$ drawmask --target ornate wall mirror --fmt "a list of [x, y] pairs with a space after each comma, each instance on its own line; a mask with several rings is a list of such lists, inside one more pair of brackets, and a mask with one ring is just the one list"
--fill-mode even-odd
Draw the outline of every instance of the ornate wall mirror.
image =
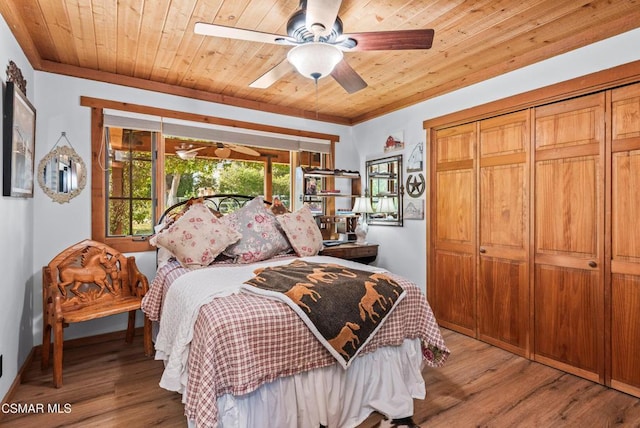
[[399, 226], [403, 226], [403, 214], [402, 210], [403, 202], [402, 159], [402, 155], [396, 155], [378, 159], [368, 160], [366, 163], [368, 191], [369, 191], [374, 212], [367, 215], [369, 225], [378, 225]]
[[[38, 182], [43, 191], [54, 201], [60, 203], [64, 203], [79, 195], [85, 186], [86, 182], [86, 168], [82, 159], [71, 146], [57, 146], [58, 142], [51, 151], [40, 161], [38, 169]], [[64, 132], [60, 138], [66, 138]]]

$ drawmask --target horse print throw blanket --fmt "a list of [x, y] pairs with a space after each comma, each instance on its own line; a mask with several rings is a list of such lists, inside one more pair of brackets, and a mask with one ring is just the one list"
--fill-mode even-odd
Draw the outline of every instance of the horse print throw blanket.
[[343, 367], [347, 368], [353, 359], [380, 327], [388, 315], [404, 296], [405, 292], [400, 285], [388, 276], [382, 273], [359, 270], [337, 264], [308, 262], [298, 259], [289, 264], [258, 269], [254, 271], [255, 277], [245, 282], [242, 290], [279, 300], [287, 304], [298, 314], [313, 333]]

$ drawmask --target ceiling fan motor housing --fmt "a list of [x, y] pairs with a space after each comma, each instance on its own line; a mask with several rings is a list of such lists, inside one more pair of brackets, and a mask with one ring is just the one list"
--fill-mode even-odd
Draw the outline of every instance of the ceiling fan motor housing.
[[[315, 34], [310, 29], [306, 27], [306, 1], [301, 1], [301, 8], [294, 13], [289, 19], [287, 23], [287, 34], [301, 43], [310, 42], [314, 41]], [[318, 41], [328, 43], [333, 43], [343, 33], [343, 25], [340, 18], [336, 16], [336, 20], [333, 25], [332, 30], [327, 36], [320, 36]]]

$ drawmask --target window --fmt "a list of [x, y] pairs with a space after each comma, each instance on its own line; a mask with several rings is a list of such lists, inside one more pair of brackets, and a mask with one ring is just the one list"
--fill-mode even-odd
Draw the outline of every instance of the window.
[[[212, 135], [236, 139], [239, 132], [221, 131], [201, 125], [185, 125], [185, 121], [163, 125], [162, 120], [138, 119], [135, 113], [130, 116], [113, 116], [95, 105], [96, 100], [83, 98], [83, 104], [92, 106], [92, 237], [124, 252], [133, 252], [155, 250], [148, 243], [148, 238], [153, 232], [153, 227], [164, 209], [175, 203], [194, 197], [222, 193], [236, 193], [261, 196], [268, 200], [278, 197], [286, 206], [290, 206], [293, 182], [290, 174], [308, 149], [320, 149], [326, 154], [320, 158], [331, 159], [333, 143], [338, 137], [312, 133], [310, 138], [294, 130], [286, 130], [294, 136], [279, 140], [265, 133], [274, 131], [263, 125], [249, 134], [249, 140], [259, 151], [259, 156], [244, 154], [240, 143], [228, 144], [239, 149], [219, 151], [223, 144], [213, 139]], [[304, 139], [317, 138], [317, 134], [328, 138], [323, 147]], [[209, 124], [220, 119], [205, 117], [203, 121]], [[234, 121], [235, 127], [252, 125]], [[190, 151], [190, 155], [178, 155], [180, 151]], [[147, 108], [153, 115], [159, 109]], [[176, 117], [177, 112], [171, 112], [171, 117]]]
[[156, 151], [158, 133], [146, 131], [108, 127], [105, 132], [106, 138], [107, 155], [105, 161], [107, 166], [106, 171], [106, 185], [108, 189], [106, 202], [107, 222], [106, 236], [110, 237], [133, 236], [148, 236], [153, 233], [155, 196], [154, 169], [153, 155]]

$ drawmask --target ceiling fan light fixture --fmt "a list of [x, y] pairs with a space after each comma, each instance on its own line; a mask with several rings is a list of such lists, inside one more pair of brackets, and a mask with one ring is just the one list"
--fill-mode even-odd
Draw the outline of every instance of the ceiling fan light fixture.
[[304, 77], [315, 80], [328, 76], [342, 59], [343, 55], [342, 51], [336, 47], [332, 45], [320, 42], [310, 42], [295, 47], [288, 52], [287, 59]]
[[179, 158], [183, 160], [192, 160], [196, 158], [197, 154], [197, 152], [193, 151], [181, 150], [177, 150], [176, 153]]
[[215, 149], [215, 153], [219, 158], [223, 158], [225, 159], [229, 157], [231, 153], [231, 149], [230, 149], [227, 147], [219, 147]]

